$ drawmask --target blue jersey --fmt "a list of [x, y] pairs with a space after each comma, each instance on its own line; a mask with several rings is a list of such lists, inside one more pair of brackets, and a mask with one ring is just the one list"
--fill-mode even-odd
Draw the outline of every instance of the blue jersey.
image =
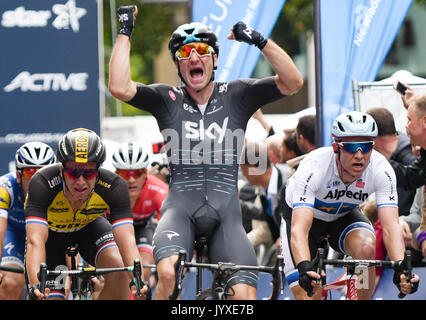
[[15, 173], [9, 173], [0, 177], [0, 217], [6, 218], [8, 219], [8, 223], [19, 229], [25, 230], [25, 222], [24, 201], [24, 197], [23, 192], [17, 181]]
[[13, 173], [9, 173], [0, 177], [0, 219], [7, 219], [7, 228], [2, 249], [2, 255], [1, 264], [15, 264], [21, 267], [24, 265], [25, 239], [25, 223], [24, 200], [24, 194], [16, 179], [16, 175]]

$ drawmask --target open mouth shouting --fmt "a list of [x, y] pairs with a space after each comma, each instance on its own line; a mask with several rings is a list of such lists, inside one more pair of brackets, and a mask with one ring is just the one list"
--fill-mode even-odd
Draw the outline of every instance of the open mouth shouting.
[[205, 71], [199, 66], [193, 66], [195, 67], [191, 67], [189, 71], [189, 79], [191, 83], [195, 85], [203, 83], [205, 79], [204, 78]]

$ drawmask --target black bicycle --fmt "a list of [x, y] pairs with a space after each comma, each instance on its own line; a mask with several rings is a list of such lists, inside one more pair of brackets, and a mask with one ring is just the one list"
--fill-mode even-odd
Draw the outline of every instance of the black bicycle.
[[[202, 253], [206, 246], [207, 242], [206, 238], [200, 238], [195, 241], [195, 249], [197, 262], [186, 262], [186, 253], [183, 249], [179, 252], [178, 259], [175, 264], [175, 284], [173, 292], [169, 297], [172, 300], [176, 300], [181, 292], [182, 288], [185, 268], [196, 268], [196, 291], [195, 300], [225, 300], [234, 294], [225, 291], [226, 284], [225, 279], [234, 273], [241, 270], [258, 271], [272, 274], [272, 284], [273, 288], [269, 300], [276, 300], [280, 294], [283, 294], [284, 288], [284, 260], [282, 256], [277, 257], [275, 267], [261, 266], [237, 265], [236, 264], [227, 262], [218, 262], [217, 264], [203, 263], [202, 261], [203, 257]], [[213, 274], [213, 279], [211, 287], [202, 290], [202, 269], [209, 269]]]
[[[346, 268], [346, 275], [337, 279], [337, 280], [331, 283], [326, 284], [326, 277], [322, 277], [316, 282], [322, 285], [322, 300], [327, 300], [328, 295], [330, 290], [342, 288], [346, 288], [346, 294], [345, 298], [348, 300], [358, 300], [357, 289], [358, 276], [356, 275], [367, 271], [369, 267], [380, 267], [398, 269], [405, 265], [404, 273], [407, 277], [407, 280], [410, 281], [413, 275], [412, 276], [411, 250], [406, 250], [404, 261], [374, 260], [365, 260], [353, 259], [347, 256], [345, 259], [326, 259], [325, 249], [320, 247], [317, 251], [317, 255], [312, 262], [316, 268], [316, 272], [320, 275], [327, 265], [342, 267]], [[398, 298], [404, 298], [406, 295], [400, 292]], [[312, 296], [312, 293], [307, 295]]]
[[[139, 259], [135, 259], [133, 266], [109, 268], [84, 267], [80, 262], [77, 268], [76, 263], [76, 257], [78, 253], [77, 246], [71, 246], [67, 248], [66, 253], [71, 257], [71, 269], [59, 270], [47, 270], [47, 266], [44, 262], [40, 264], [40, 271], [38, 274], [38, 278], [40, 283], [39, 288], [39, 292], [45, 292], [47, 276], [51, 275], [56, 276], [71, 276], [71, 291], [73, 300], [90, 300], [93, 289], [93, 285], [92, 278], [115, 272], [133, 272], [133, 279], [129, 286], [135, 285], [136, 289], [136, 295], [140, 297], [140, 291], [146, 284], [148, 287], [148, 291], [146, 294], [146, 300], [151, 300], [151, 290], [147, 282], [142, 281], [142, 265]], [[143, 266], [143, 267], [152, 268], [151, 264]]]

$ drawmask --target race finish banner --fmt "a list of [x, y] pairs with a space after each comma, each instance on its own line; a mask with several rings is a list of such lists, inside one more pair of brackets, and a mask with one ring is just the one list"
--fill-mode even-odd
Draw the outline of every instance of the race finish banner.
[[413, 0], [320, 0], [320, 25], [322, 74], [321, 79], [322, 93], [323, 145], [331, 145], [331, 128], [333, 121], [338, 114], [354, 110], [354, 104], [352, 88], [352, 81], [356, 80], [365, 82], [374, 81], [393, 42], [411, 4]]
[[227, 38], [233, 25], [241, 20], [268, 38], [285, 3], [285, 0], [252, 0], [242, 1], [220, 0], [193, 0], [192, 9], [192, 20], [195, 22], [201, 22], [208, 26], [215, 32], [218, 37], [219, 43], [219, 52], [218, 69], [215, 76], [215, 80], [222, 82], [226, 82], [238, 78], [247, 78], [251, 76], [261, 53], [257, 47], [236, 41], [227, 40]]
[[0, 62], [0, 104], [2, 119], [0, 129], [0, 176], [14, 167], [10, 162], [14, 160], [15, 151], [23, 144], [32, 141], [44, 142], [56, 149], [57, 142], [64, 133], [73, 128], [84, 127], [100, 133], [100, 109], [102, 98], [99, 88], [102, 77], [100, 70], [100, 56], [102, 48], [102, 30], [98, 31], [98, 20], [102, 7], [102, 2], [95, 0], [7, 0], [0, 3], [0, 38], [3, 44]]

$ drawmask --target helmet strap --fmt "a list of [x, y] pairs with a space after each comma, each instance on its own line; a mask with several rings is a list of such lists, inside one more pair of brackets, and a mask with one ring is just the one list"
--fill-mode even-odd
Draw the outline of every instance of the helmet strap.
[[[19, 174], [19, 182], [17, 178], [17, 181], [19, 187], [22, 191], [23, 194], [22, 176], [22, 169], [18, 169], [16, 170], [17, 172], [17, 177]], [[25, 195], [23, 195], [23, 199], [21, 196], [18, 196], [18, 200], [20, 203], [24, 203], [25, 199]]]
[[[341, 155], [340, 148], [336, 143], [337, 147], [335, 150], [333, 145], [334, 152], [337, 154], [337, 160], [340, 164], [341, 170], [340, 170], [342, 175], [345, 173], [349, 175], [353, 178], [357, 177], [353, 175], [346, 170], [343, 165], [341, 159]], [[344, 183], [346, 183], [343, 180], [343, 176], [341, 178]]]

